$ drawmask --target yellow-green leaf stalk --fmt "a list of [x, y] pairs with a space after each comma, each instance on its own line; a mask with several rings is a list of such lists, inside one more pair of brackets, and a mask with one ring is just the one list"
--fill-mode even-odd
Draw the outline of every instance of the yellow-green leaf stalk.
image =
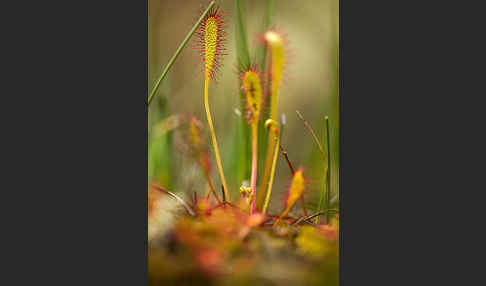
[[299, 169], [293, 176], [291, 184], [286, 201], [284, 210], [277, 220], [275, 221], [274, 226], [275, 226], [279, 223], [282, 218], [286, 216], [297, 201], [302, 195], [305, 187], [305, 180], [303, 174], [303, 170]]
[[248, 70], [249, 71], [244, 72], [242, 77], [243, 87], [246, 96], [248, 120], [251, 126], [252, 134], [252, 154], [251, 187], [252, 192], [250, 210], [250, 214], [254, 214], [256, 207], [256, 198], [257, 192], [256, 188], [257, 180], [258, 152], [258, 123], [262, 109], [263, 95], [260, 77], [255, 67]]
[[[270, 64], [269, 68], [270, 76], [270, 119], [276, 120], [277, 116], [277, 101], [286, 58], [285, 59], [284, 39], [281, 34], [280, 34], [275, 31], [271, 30], [266, 32], [264, 37], [270, 57]], [[269, 134], [266, 156], [264, 174], [261, 182], [260, 189], [257, 199], [257, 207], [260, 209], [263, 201], [265, 187], [268, 179], [272, 162], [272, 151], [275, 145], [275, 136], [270, 136]]]
[[209, 86], [210, 80], [215, 78], [215, 74], [219, 69], [221, 65], [219, 58], [224, 53], [221, 53], [225, 50], [223, 45], [225, 33], [223, 29], [224, 20], [223, 15], [218, 8], [215, 8], [210, 10], [210, 11], [202, 22], [197, 33], [199, 37], [199, 41], [197, 46], [204, 61], [204, 77], [205, 81], [204, 94], [204, 104], [214, 150], [219, 173], [221, 178], [226, 199], [228, 202], [230, 199], [229, 193], [222, 165], [217, 141], [210, 111], [208, 98], [209, 96]]
[[270, 179], [267, 190], [264, 205], [262, 211], [265, 215], [267, 210], [271, 194], [273, 183], [278, 155], [278, 150], [280, 142], [280, 128], [279, 124], [275, 120], [269, 119], [265, 122], [265, 127], [270, 129], [270, 133], [274, 133], [276, 142], [275, 147], [275, 149], [273, 154], [273, 158], [270, 176]]

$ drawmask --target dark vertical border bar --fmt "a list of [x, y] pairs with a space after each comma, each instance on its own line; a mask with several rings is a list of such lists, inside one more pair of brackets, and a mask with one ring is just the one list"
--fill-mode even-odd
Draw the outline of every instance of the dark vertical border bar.
[[4, 149], [15, 157], [15, 165], [7, 165], [6, 177], [12, 177], [10, 171], [17, 170], [21, 174], [5, 192], [21, 195], [15, 199], [4, 197], [3, 202], [14, 207], [9, 218], [18, 217], [15, 229], [6, 231], [19, 245], [10, 247], [15, 254], [10, 260], [19, 267], [19, 272], [13, 278], [14, 284], [21, 285], [31, 284], [19, 280], [30, 278], [36, 283], [47, 281], [55, 285], [76, 283], [82, 285], [147, 285], [147, 277], [147, 107], [148, 1], [82, 1], [74, 3], [68, 2], [34, 4], [19, 8], [18, 16], [9, 10], [17, 22], [10, 24], [9, 33], [17, 27], [26, 26], [26, 30], [11, 32], [16, 36], [11, 40], [5, 40], [21, 54], [7, 53], [19, 72], [8, 69], [8, 75], [17, 74], [22, 79], [9, 94], [22, 101], [3, 104], [14, 112], [5, 122], [8, 126], [21, 121], [14, 136], [3, 135], [21, 146], [21, 150]]
[[144, 36], [144, 49], [145, 51], [144, 56], [145, 70], [144, 79], [145, 93], [142, 102], [144, 102], [144, 136], [145, 140], [144, 149], [144, 154], [145, 162], [143, 170], [144, 185], [143, 188], [144, 199], [143, 206], [143, 232], [142, 237], [144, 241], [144, 257], [143, 270], [142, 285], [148, 285], [148, 191], [148, 181], [147, 177], [148, 171], [148, 110], [147, 97], [149, 93], [148, 86], [148, 0], [145, 1], [141, 1], [144, 3], [144, 17], [143, 21], [144, 29], [143, 28]]

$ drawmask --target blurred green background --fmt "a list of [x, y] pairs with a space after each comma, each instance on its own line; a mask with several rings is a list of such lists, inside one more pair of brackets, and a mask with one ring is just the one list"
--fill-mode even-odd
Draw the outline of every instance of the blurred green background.
[[[278, 101], [278, 115], [286, 114], [286, 124], [283, 131], [281, 144], [288, 151], [289, 157], [296, 168], [302, 167], [309, 183], [306, 192], [306, 203], [309, 208], [315, 208], [323, 185], [323, 166], [322, 159], [310, 134], [294, 110], [299, 110], [311, 125], [325, 148], [324, 116], [328, 114], [330, 121], [332, 174], [331, 179], [331, 197], [338, 197], [339, 129], [338, 76], [339, 0], [309, 0], [303, 1], [275, 0], [270, 24], [286, 34], [290, 55]], [[192, 46], [192, 40], [180, 54], [161, 86], [149, 109], [149, 128], [148, 179], [182, 195], [188, 195], [195, 191], [202, 195], [207, 192], [207, 185], [196, 161], [188, 156], [184, 140], [187, 124], [183, 123], [176, 128], [164, 133], [159, 130], [168, 124], [167, 118], [174, 115], [195, 115], [204, 125], [204, 139], [208, 143], [213, 161], [212, 177], [216, 186], [221, 186], [210, 141], [203, 103], [203, 75], [200, 71], [203, 63]], [[241, 118], [234, 109], [241, 111], [237, 70], [237, 59], [235, 35], [236, 0], [216, 1], [225, 12], [228, 55], [223, 58], [223, 65], [218, 82], [210, 85], [210, 104], [225, 173], [232, 198], [236, 198], [243, 178], [249, 179], [249, 163], [247, 172], [241, 169], [239, 144], [246, 140], [240, 137]], [[148, 47], [148, 90], [152, 90], [159, 75], [200, 15], [199, 11], [205, 9], [210, 1], [192, 0], [148, 0]], [[259, 37], [263, 28], [267, 1], [259, 0], [241, 1], [244, 7], [250, 59], [255, 63]], [[279, 155], [270, 209], [281, 212], [283, 203], [280, 199], [290, 182], [291, 176], [284, 157]], [[262, 176], [264, 156], [260, 156], [259, 180]]]

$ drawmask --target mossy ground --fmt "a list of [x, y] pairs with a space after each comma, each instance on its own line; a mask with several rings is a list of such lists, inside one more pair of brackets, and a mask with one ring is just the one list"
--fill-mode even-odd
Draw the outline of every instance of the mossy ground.
[[177, 210], [164, 199], [165, 203], [155, 204], [149, 212], [149, 228], [156, 228], [164, 216], [171, 222], [158, 229], [160, 234], [149, 237], [148, 272], [149, 285], [338, 285], [339, 267], [339, 225], [337, 217], [328, 225], [321, 224], [315, 225], [308, 221], [302, 221], [297, 225], [292, 225], [298, 218], [286, 217], [279, 226], [272, 226], [275, 216], [264, 216], [258, 213], [250, 216], [241, 210], [244, 202], [233, 205], [210, 205], [205, 201], [201, 201], [194, 207], [197, 211], [197, 217], [192, 217]]

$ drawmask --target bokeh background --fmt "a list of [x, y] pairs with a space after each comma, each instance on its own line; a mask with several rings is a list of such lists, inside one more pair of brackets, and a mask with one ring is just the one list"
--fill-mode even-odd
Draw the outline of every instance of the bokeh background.
[[[311, 125], [325, 148], [324, 115], [330, 116], [331, 152], [332, 175], [331, 179], [333, 203], [338, 204], [339, 135], [338, 74], [339, 0], [275, 0], [271, 26], [286, 34], [291, 58], [287, 66], [278, 101], [278, 113], [287, 115], [281, 143], [288, 152], [291, 161], [297, 167], [303, 167], [309, 183], [306, 192], [306, 203], [309, 208], [315, 208], [323, 185], [323, 165], [321, 156], [310, 134], [294, 110], [299, 110]], [[212, 176], [216, 186], [221, 186], [209, 137], [203, 102], [203, 76], [200, 72], [202, 62], [190, 42], [181, 53], [162, 84], [149, 109], [149, 149], [148, 153], [149, 181], [159, 184], [183, 196], [188, 196], [196, 190], [200, 195], [207, 193], [207, 185], [196, 161], [191, 159], [184, 147], [184, 137], [187, 127], [183, 120], [186, 115], [195, 115], [204, 124], [204, 137], [210, 148], [214, 164]], [[228, 55], [223, 58], [223, 65], [217, 84], [210, 84], [210, 105], [224, 167], [232, 197], [236, 197], [244, 176], [238, 165], [238, 140], [244, 140], [238, 136], [240, 104], [235, 36], [235, 0], [217, 1], [225, 13]], [[208, 1], [196, 0], [149, 0], [148, 47], [148, 90], [152, 89], [161, 72], [198, 18], [200, 9], [207, 7]], [[249, 0], [244, 2], [250, 59], [255, 60], [263, 25], [267, 0]], [[281, 212], [283, 202], [279, 200], [289, 184], [291, 176], [283, 156], [279, 156], [270, 210]], [[266, 158], [260, 155], [260, 162]]]

